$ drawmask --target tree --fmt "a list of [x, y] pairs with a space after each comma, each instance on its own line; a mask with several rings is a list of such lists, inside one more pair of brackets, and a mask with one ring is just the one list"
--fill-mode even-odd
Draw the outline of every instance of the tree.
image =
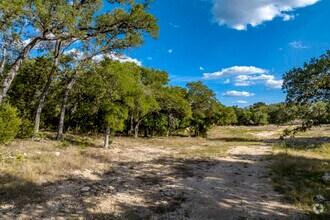
[[309, 63], [304, 63], [303, 67], [299, 68], [294, 68], [283, 75], [283, 89], [286, 94], [287, 92], [286, 102], [289, 103], [295, 102], [302, 103], [314, 103], [319, 101], [330, 102], [330, 51], [328, 51], [318, 59], [312, 58]]
[[44, 106], [46, 96], [48, 93], [55, 74], [57, 70], [59, 62], [59, 60], [61, 52], [62, 42], [58, 40], [57, 42], [56, 40], [54, 51], [54, 59], [52, 65], [52, 67], [48, 75], [47, 82], [39, 98], [39, 101], [38, 106], [36, 111], [35, 122], [34, 132], [35, 134], [39, 132], [40, 122], [40, 121], [42, 110]]
[[261, 102], [258, 102], [249, 107], [252, 114], [251, 116], [251, 120], [254, 126], [255, 125], [264, 125], [268, 124], [268, 119], [267, 106], [265, 103]]
[[220, 105], [217, 114], [217, 125], [223, 126], [228, 125], [232, 125], [237, 123], [238, 122], [236, 113], [234, 108], [232, 107], [227, 107], [223, 105]]
[[188, 118], [192, 115], [192, 111], [188, 101], [186, 98], [187, 93], [186, 89], [178, 87], [171, 86], [165, 88], [164, 91], [163, 95], [159, 100], [160, 105], [162, 110], [160, 111], [166, 116], [167, 120], [167, 125], [166, 134], [167, 138], [170, 135], [171, 131], [176, 129], [179, 126], [180, 122], [186, 118]]
[[84, 38], [81, 47], [75, 50], [75, 53], [78, 60], [72, 75], [66, 87], [62, 103], [57, 139], [61, 139], [63, 132], [64, 122], [66, 103], [67, 103], [69, 94], [72, 89], [78, 75], [82, 71], [91, 64], [91, 60], [101, 55], [106, 56], [114, 55], [114, 53], [120, 51], [134, 47], [140, 46], [144, 41], [143, 35], [147, 34], [155, 39], [158, 35], [158, 31], [159, 29], [156, 23], [157, 19], [147, 12], [148, 3], [143, 4], [141, 3], [134, 3], [134, 1], [128, 1], [128, 2], [119, 0], [117, 1], [112, 0], [111, 3], [118, 2], [129, 6], [127, 11], [122, 8], [116, 8], [110, 13], [103, 14], [96, 16], [96, 26], [86, 28], [88, 31], [86, 37], [88, 41]]
[[318, 125], [330, 123], [330, 111], [328, 111], [330, 103], [330, 51], [328, 51], [318, 59], [312, 58], [309, 63], [304, 63], [303, 67], [298, 68], [294, 68], [283, 75], [284, 82], [282, 88], [287, 95], [286, 102], [289, 106], [297, 106], [298, 108], [297, 116], [303, 120], [302, 125], [291, 131], [286, 131], [285, 136], [291, 134], [293, 135], [300, 131], [304, 131]]
[[34, 58], [28, 59], [24, 61], [18, 75], [13, 82], [12, 88], [8, 93], [8, 99], [10, 103], [19, 110], [22, 123], [21, 129], [18, 135], [25, 137], [32, 135], [33, 129], [33, 117], [37, 108], [38, 104], [38, 99], [40, 95], [47, 80], [47, 74], [51, 68], [51, 59], [44, 57]]
[[206, 86], [200, 81], [194, 82], [187, 83], [188, 90], [187, 97], [192, 110], [192, 114], [191, 125], [193, 129], [195, 136], [202, 136], [207, 137], [207, 132], [212, 125], [216, 122], [216, 116], [219, 107], [219, 103], [216, 97], [214, 92]]
[[108, 149], [110, 137], [111, 132], [122, 131], [124, 128], [124, 123], [128, 116], [128, 106], [133, 102], [132, 98], [136, 92], [139, 88], [140, 84], [140, 80], [139, 75], [136, 75], [136, 72], [138, 72], [139, 68], [136, 64], [128, 62], [121, 63], [118, 61], [111, 61], [110, 59], [106, 59], [102, 61], [96, 71], [101, 78], [102, 83], [100, 85], [103, 91], [99, 95], [101, 100], [101, 104], [100, 108], [103, 113], [106, 130], [105, 140], [104, 147]]
[[153, 37], [157, 37], [158, 33], [157, 19], [145, 10], [149, 7], [148, 0], [144, 3], [135, 3], [134, 1], [116, 0], [108, 0], [112, 5], [117, 3], [116, 8], [110, 6], [108, 11], [104, 10], [100, 13], [103, 4], [103, 0], [77, 0], [73, 1], [61, 0], [50, 0], [46, 1], [34, 0], [2, 0], [0, 4], [0, 22], [6, 30], [11, 29], [11, 31], [20, 36], [29, 36], [28, 43], [20, 49], [14, 59], [2, 86], [0, 94], [0, 106], [6, 94], [22, 63], [39, 42], [46, 42], [59, 40], [64, 41], [78, 41], [82, 42], [82, 47], [85, 46], [84, 42], [88, 42], [93, 47], [84, 47], [96, 56], [95, 51], [98, 53], [108, 53], [120, 49], [125, 49], [143, 44], [143, 33], [147, 33]]

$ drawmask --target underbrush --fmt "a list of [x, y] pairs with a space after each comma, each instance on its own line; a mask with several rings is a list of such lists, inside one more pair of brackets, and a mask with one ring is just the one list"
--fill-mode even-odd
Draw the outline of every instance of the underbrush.
[[330, 204], [326, 201], [321, 203], [324, 207], [322, 213], [317, 215], [314, 210], [316, 204], [315, 197], [318, 195], [322, 195], [326, 200], [330, 200], [330, 183], [323, 180], [322, 177], [325, 173], [330, 171], [330, 145], [329, 143], [316, 140], [314, 143], [310, 141], [309, 142], [295, 141], [294, 139], [284, 143], [278, 143], [274, 145], [273, 150], [271, 170], [272, 172], [272, 178], [275, 190], [283, 194], [285, 198], [297, 206], [310, 214], [312, 218], [330, 219]]

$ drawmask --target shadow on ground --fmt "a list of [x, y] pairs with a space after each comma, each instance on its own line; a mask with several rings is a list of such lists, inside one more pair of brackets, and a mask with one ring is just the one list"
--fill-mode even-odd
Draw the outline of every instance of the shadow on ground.
[[[149, 160], [130, 162], [118, 160], [101, 155], [85, 154], [109, 165], [109, 170], [104, 173], [92, 173], [95, 178], [87, 178], [83, 175], [67, 177], [55, 182], [38, 185], [10, 175], [0, 175], [0, 201], [1, 205], [0, 218], [57, 218], [61, 217], [95, 219], [243, 219], [255, 217], [269, 219], [283, 219], [302, 214], [293, 212], [288, 208], [277, 204], [269, 205], [280, 199], [272, 196], [271, 190], [264, 186], [265, 179], [269, 178], [269, 174], [255, 172], [255, 167], [263, 163], [261, 156], [241, 155], [232, 155], [239, 158], [240, 162], [234, 162], [223, 159], [182, 159], [163, 156]], [[86, 191], [81, 191], [85, 187]]]

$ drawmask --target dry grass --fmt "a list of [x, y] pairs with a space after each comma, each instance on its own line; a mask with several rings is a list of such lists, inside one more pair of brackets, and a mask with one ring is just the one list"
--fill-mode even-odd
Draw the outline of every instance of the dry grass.
[[272, 179], [276, 190], [281, 193], [290, 201], [302, 209], [310, 213], [311, 217], [328, 219], [330, 216], [330, 207], [327, 203], [323, 204], [325, 207], [325, 213], [322, 215], [314, 215], [313, 209], [315, 202], [313, 198], [317, 195], [322, 195], [329, 200], [330, 196], [330, 192], [329, 183], [323, 182], [322, 177], [326, 172], [330, 172], [330, 142], [329, 127], [325, 126], [326, 127], [315, 128], [308, 132], [300, 134], [295, 138], [286, 140], [285, 142], [275, 144], [273, 148], [273, 154], [271, 158], [273, 162], [271, 167], [273, 174]]
[[[90, 170], [101, 173], [111, 173], [113, 163], [119, 164], [126, 161], [137, 162], [147, 161], [149, 155], [161, 154], [177, 160], [195, 160], [213, 159], [227, 156], [227, 150], [232, 147], [239, 146], [252, 146], [276, 143], [273, 150], [272, 161], [272, 177], [275, 189], [286, 196], [290, 200], [303, 209], [310, 211], [314, 203], [313, 196], [321, 194], [330, 199], [329, 186], [324, 183], [321, 178], [324, 172], [330, 172], [330, 156], [329, 131], [329, 127], [317, 128], [302, 134], [295, 139], [280, 143], [278, 139], [285, 127], [269, 126], [259, 127], [217, 127], [211, 130], [208, 138], [173, 137], [167, 138], [138, 138], [118, 137], [114, 138], [111, 151], [102, 149], [103, 136], [83, 136], [68, 134], [63, 141], [54, 141], [54, 133], [45, 133], [48, 138], [40, 141], [26, 140], [18, 140], [6, 145], [0, 145], [0, 202], [8, 202], [15, 199], [28, 203], [32, 201], [43, 202], [42, 189], [48, 184], [53, 184], [62, 180], [69, 180], [85, 170]], [[137, 158], [137, 155], [143, 155], [145, 158]], [[313, 146], [308, 152], [304, 149]]]

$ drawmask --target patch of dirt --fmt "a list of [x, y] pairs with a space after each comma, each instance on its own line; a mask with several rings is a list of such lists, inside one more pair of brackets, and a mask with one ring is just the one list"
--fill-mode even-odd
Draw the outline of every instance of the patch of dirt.
[[117, 148], [105, 151], [98, 158], [100, 167], [107, 167], [108, 171], [103, 173], [96, 170], [75, 171], [69, 178], [38, 186], [42, 193], [42, 201], [22, 205], [17, 201], [7, 202], [0, 199], [0, 219], [37, 219], [42, 218], [65, 219], [69, 218], [82, 219], [221, 219], [274, 219], [301, 218], [299, 211], [282, 201], [280, 196], [273, 190], [270, 181], [267, 161], [261, 159], [272, 152], [268, 145], [258, 146], [237, 146], [229, 150], [229, 156], [209, 159], [187, 158], [179, 158], [172, 156], [176, 153], [174, 148], [167, 148], [163, 146], [151, 146], [147, 144], [132, 144], [128, 148], [119, 141], [115, 143]]
[[262, 139], [269, 138], [273, 136], [278, 132], [272, 131], [265, 131], [261, 132], [255, 133], [250, 133], [252, 134], [260, 139]]

